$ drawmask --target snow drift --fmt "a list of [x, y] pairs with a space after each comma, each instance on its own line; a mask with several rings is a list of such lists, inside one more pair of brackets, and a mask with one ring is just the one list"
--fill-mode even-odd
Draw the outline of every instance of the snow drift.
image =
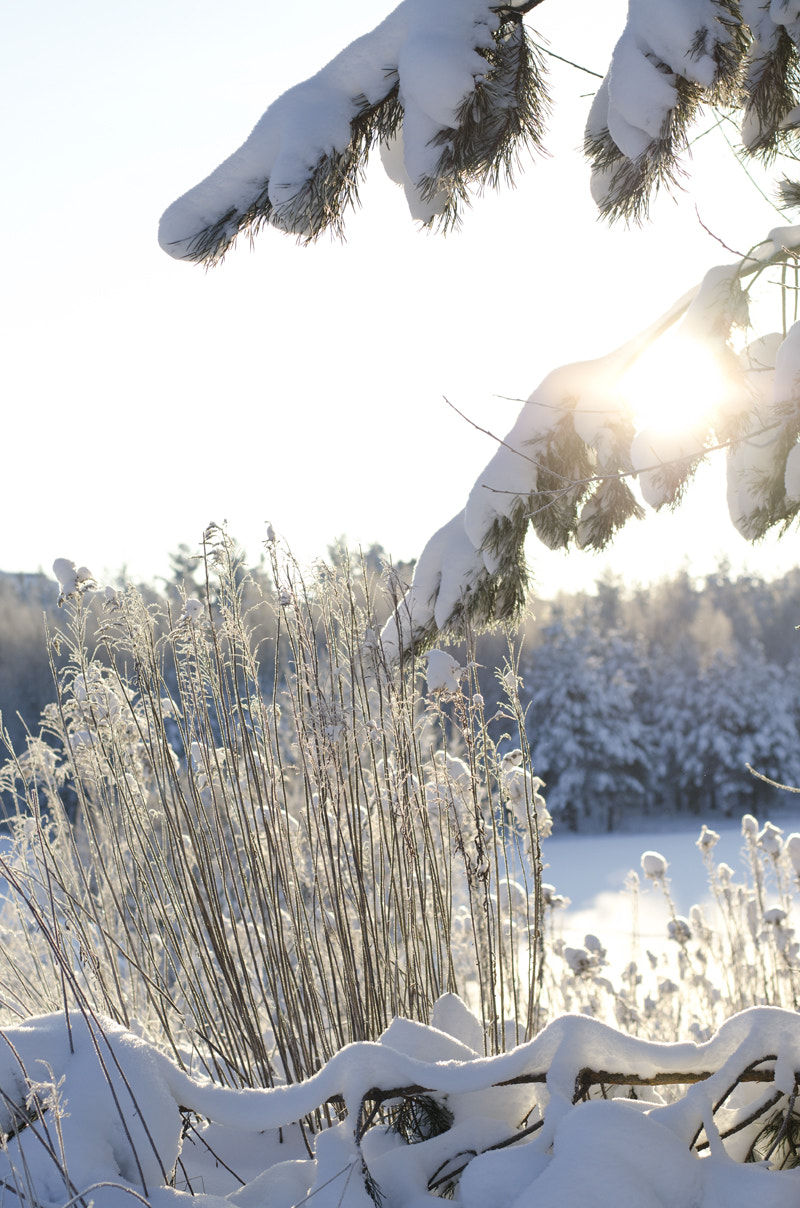
[[[352, 1043], [305, 1083], [238, 1091], [194, 1080], [151, 1046], [112, 1022], [75, 1011], [33, 1018], [0, 1034], [0, 1120], [4, 1134], [0, 1178], [24, 1202], [50, 1205], [89, 1201], [102, 1208], [138, 1200], [165, 1207], [190, 1191], [198, 1208], [290, 1208], [311, 1198], [316, 1204], [418, 1208], [439, 1198], [430, 1190], [450, 1181], [456, 1201], [468, 1208], [561, 1208], [566, 1203], [600, 1207], [708, 1206], [786, 1208], [800, 1197], [800, 1170], [774, 1171], [766, 1163], [741, 1165], [746, 1140], [772, 1106], [795, 1096], [800, 1058], [800, 1017], [777, 1008], [752, 1008], [729, 1020], [708, 1043], [659, 1044], [630, 1037], [583, 1015], [562, 1016], [530, 1042], [491, 1059], [475, 1053], [476, 1022], [459, 998], [449, 995], [436, 1003], [431, 1027], [396, 1018], [376, 1043]], [[445, 1108], [449, 1126], [410, 1145], [374, 1108], [425, 1096]], [[302, 1148], [298, 1122], [326, 1104], [335, 1105], [336, 1122], [308, 1136], [309, 1149]], [[650, 1083], [691, 1083], [683, 1096], [666, 1103]], [[603, 1098], [588, 1099], [591, 1085], [603, 1084]]]

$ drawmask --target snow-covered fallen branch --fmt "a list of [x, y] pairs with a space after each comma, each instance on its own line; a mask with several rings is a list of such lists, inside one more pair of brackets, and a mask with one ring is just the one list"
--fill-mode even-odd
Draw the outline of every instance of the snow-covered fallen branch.
[[[4, 1136], [0, 1165], [0, 1182], [26, 1205], [89, 1201], [102, 1208], [134, 1195], [157, 1205], [175, 1201], [179, 1180], [206, 1208], [218, 1208], [225, 1202], [246, 1208], [267, 1202], [271, 1208], [289, 1208], [308, 1197], [316, 1204], [417, 1208], [434, 1198], [428, 1186], [458, 1183], [458, 1202], [476, 1208], [492, 1184], [494, 1205], [544, 1206], [578, 1202], [592, 1162], [592, 1205], [710, 1205], [787, 1206], [800, 1196], [800, 1171], [776, 1172], [764, 1164], [740, 1165], [770, 1112], [783, 1102], [789, 1120], [800, 1072], [800, 1016], [777, 1008], [752, 1008], [732, 1018], [705, 1044], [644, 1042], [582, 1015], [558, 1018], [528, 1043], [498, 1057], [480, 1057], [460, 1036], [473, 1034], [474, 1019], [453, 995], [436, 1003], [431, 1027], [396, 1018], [376, 1043], [352, 1043], [303, 1084], [237, 1090], [194, 1080], [158, 1051], [115, 1023], [79, 1014], [44, 1015], [3, 1031], [0, 1043], [0, 1122]], [[441, 1106], [447, 1124], [410, 1144], [378, 1108], [422, 1098]], [[188, 1112], [202, 1118], [217, 1147], [230, 1152], [233, 1133], [247, 1176], [186, 1141]], [[315, 1132], [304, 1155], [294, 1125], [326, 1105], [337, 1105], [338, 1121]], [[692, 1083], [682, 1097], [665, 1103], [652, 1088], [673, 1083]], [[202, 1190], [209, 1164], [216, 1167], [215, 1191]], [[589, 1097], [595, 1085], [602, 1085], [603, 1099]], [[633, 1087], [648, 1089], [637, 1099]]]

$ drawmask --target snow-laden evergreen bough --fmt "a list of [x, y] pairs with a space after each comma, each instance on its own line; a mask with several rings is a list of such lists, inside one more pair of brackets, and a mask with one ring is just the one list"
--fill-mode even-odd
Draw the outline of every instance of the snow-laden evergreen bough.
[[[540, 49], [522, 19], [543, 0], [405, 0], [372, 31], [356, 40], [316, 74], [273, 101], [243, 145], [200, 184], [174, 203], [162, 217], [160, 242], [175, 257], [209, 263], [218, 260], [242, 231], [253, 235], [265, 222], [309, 240], [328, 228], [340, 231], [370, 151], [379, 144], [387, 173], [405, 189], [412, 215], [426, 224], [438, 218], [445, 227], [455, 222], [470, 192], [509, 176], [519, 152], [527, 146], [543, 148], [549, 102]], [[690, 129], [702, 104], [726, 105], [740, 112], [744, 143], [751, 154], [769, 157], [792, 140], [799, 116], [797, 59], [800, 7], [791, 0], [761, 6], [754, 0], [631, 0], [625, 25], [589, 115], [585, 143], [592, 170], [592, 189], [601, 211], [611, 217], [643, 217], [654, 192], [679, 180]]]
[[[800, 1055], [800, 1020], [794, 1012], [756, 1007], [732, 1018], [706, 1043], [661, 1044], [639, 1040], [582, 1015], [563, 1016], [526, 1044], [500, 1056], [482, 1057], [471, 1047], [478, 1024], [460, 1000], [449, 994], [435, 1004], [431, 1026], [396, 1018], [376, 1042], [350, 1044], [305, 1082], [262, 1089], [231, 1089], [191, 1078], [149, 1044], [108, 1020], [80, 1011], [35, 1017], [0, 1032], [0, 1178], [6, 1191], [25, 1207], [80, 1203], [112, 1208], [136, 1202], [167, 1208], [189, 1192], [198, 1208], [292, 1208], [308, 1201], [331, 1208], [421, 1208], [447, 1195], [466, 1208], [556, 1208], [579, 1203], [595, 1208], [633, 1206], [759, 1208], [788, 1208], [800, 1198], [800, 1169], [781, 1169], [779, 1135], [767, 1161], [753, 1143], [781, 1119], [785, 1133], [799, 1124], [794, 1111]], [[328, 1104], [334, 1118], [303, 1145], [298, 1122]], [[665, 1103], [656, 1087], [688, 1083], [684, 1096]]]
[[[748, 540], [794, 520], [800, 507], [799, 398], [795, 383], [800, 345], [791, 283], [784, 278], [778, 330], [733, 343], [734, 334], [747, 331], [749, 294], [769, 264], [795, 263], [798, 229], [778, 228], [740, 262], [714, 269], [654, 326], [606, 357], [556, 368], [533, 393], [457, 515], [433, 536], [419, 558], [414, 583], [382, 635], [387, 651], [425, 646], [440, 632], [515, 616], [524, 602], [529, 579], [522, 548], [530, 528], [547, 547], [602, 549], [628, 520], [679, 501], [693, 472], [712, 448], [728, 447], [728, 497], [732, 521]], [[412, 215], [424, 224], [453, 225], [473, 192], [510, 176], [524, 147], [543, 148], [548, 101], [540, 48], [523, 20], [542, 0], [495, 5], [482, 0], [405, 0], [372, 31], [355, 41], [319, 72], [272, 103], [240, 149], [166, 211], [161, 221], [160, 243], [174, 257], [209, 263], [220, 260], [241, 232], [253, 236], [265, 222], [310, 241], [326, 229], [341, 231], [370, 151], [378, 144], [387, 173], [405, 188]], [[739, 120], [745, 153], [769, 161], [780, 152], [794, 153], [800, 121], [800, 5], [793, 0], [743, 0], [630, 0], [626, 21], [589, 114], [585, 140], [594, 197], [602, 214], [612, 219], [641, 220], [655, 192], [680, 180], [691, 129], [703, 105], [722, 107]], [[682, 317], [682, 332], [710, 346], [732, 386], [724, 405], [675, 437], [638, 430], [618, 391], [619, 380], [646, 348]], [[800, 185], [784, 179], [781, 189], [786, 205], [800, 204]]]
[[[800, 227], [776, 228], [743, 259], [711, 268], [702, 280], [643, 332], [603, 357], [562, 366], [550, 372], [528, 398], [514, 424], [476, 480], [463, 509], [428, 541], [420, 556], [411, 586], [382, 634], [389, 653], [426, 645], [440, 632], [458, 631], [466, 619], [479, 626], [516, 615], [524, 604], [529, 581], [523, 548], [530, 530], [547, 549], [603, 549], [629, 520], [643, 518], [646, 506], [656, 510], [677, 506], [699, 465], [712, 450], [727, 449], [728, 510], [733, 524], [746, 540], [756, 540], [775, 527], [785, 530], [800, 514], [800, 322], [783, 321], [782, 330], [747, 340], [751, 296], [774, 265], [796, 264]], [[622, 396], [621, 382], [636, 361], [672, 327], [681, 339], [703, 345], [717, 363], [725, 388], [713, 405], [700, 399], [695, 423], [681, 431], [637, 429], [630, 405]], [[793, 278], [783, 277], [782, 300], [794, 291]]]
[[404, 187], [414, 218], [452, 225], [470, 188], [496, 184], [501, 176], [511, 176], [519, 143], [541, 144], [546, 103], [539, 57], [522, 24], [522, 12], [533, 5], [529, 1], [498, 6], [479, 0], [405, 0], [382, 23], [343, 51], [313, 77], [291, 89], [269, 106], [245, 143], [210, 176], [167, 209], [160, 226], [160, 245], [174, 257], [210, 263], [220, 259], [240, 233], [254, 234], [265, 222], [310, 241], [329, 228], [341, 232], [345, 212], [354, 201], [369, 153], [378, 144], [388, 176]]

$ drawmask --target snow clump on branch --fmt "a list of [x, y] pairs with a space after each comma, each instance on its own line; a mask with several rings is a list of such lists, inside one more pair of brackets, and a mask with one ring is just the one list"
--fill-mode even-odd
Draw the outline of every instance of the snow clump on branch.
[[161, 219], [159, 238], [162, 248], [176, 258], [212, 263], [221, 259], [241, 232], [255, 233], [266, 223], [310, 241], [330, 226], [341, 234], [344, 212], [354, 203], [370, 149], [380, 143], [387, 174], [404, 188], [414, 217], [427, 224], [440, 217], [446, 226], [455, 222], [469, 190], [511, 175], [520, 143], [541, 141], [543, 112], [546, 105], [539, 59], [514, 6], [499, 7], [485, 0], [405, 0], [374, 29], [356, 40], [308, 80], [290, 89], [270, 105], [244, 144], [203, 181], [170, 206]]
[[59, 608], [67, 599], [79, 597], [88, 590], [97, 590], [98, 584], [92, 572], [85, 566], [77, 567], [73, 561], [65, 558], [55, 558], [53, 565], [53, 572], [59, 584], [60, 592], [58, 599]]

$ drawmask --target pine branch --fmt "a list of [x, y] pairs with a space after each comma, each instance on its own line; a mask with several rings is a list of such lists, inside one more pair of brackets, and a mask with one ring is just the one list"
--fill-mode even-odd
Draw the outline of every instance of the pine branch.
[[788, 114], [800, 104], [800, 56], [798, 49], [785, 27], [776, 26], [774, 44], [751, 57], [744, 87], [746, 99], [744, 121], [756, 126], [758, 132], [748, 140], [747, 147], [749, 153], [767, 163], [771, 163], [783, 145], [792, 138], [791, 132], [782, 126]]
[[423, 199], [431, 204], [443, 193], [445, 201], [440, 214], [430, 219], [428, 225], [436, 224], [444, 231], [460, 223], [461, 208], [469, 203], [470, 191], [499, 187], [501, 183], [512, 184], [519, 165], [521, 152], [526, 146], [542, 153], [546, 119], [550, 109], [542, 57], [516, 12], [503, 12], [503, 21], [493, 36], [495, 46], [477, 51], [487, 61], [487, 72], [474, 91], [466, 96], [458, 111], [456, 127], [440, 130], [432, 142], [443, 148], [434, 173], [417, 182]]
[[599, 212], [612, 223], [620, 219], [631, 224], [641, 224], [647, 219], [651, 202], [661, 189], [670, 191], [680, 187], [687, 174], [679, 158], [688, 148], [688, 130], [694, 119], [704, 95], [699, 87], [684, 80], [676, 79], [676, 103], [664, 120], [661, 132], [634, 161], [620, 151], [606, 127], [597, 134], [587, 132], [584, 149], [594, 175], [603, 179], [603, 194], [598, 203]]
[[[597, 120], [586, 129], [585, 150], [598, 185], [596, 196], [601, 214], [612, 222], [621, 219], [629, 223], [640, 223], [646, 219], [651, 201], [661, 189], [672, 190], [679, 188], [686, 173], [680, 161], [689, 146], [688, 132], [703, 103], [726, 105], [739, 103], [744, 59], [751, 39], [743, 23], [735, 0], [713, 0], [714, 18], [699, 26], [685, 54], [681, 55], [670, 46], [637, 44], [637, 51], [669, 84], [674, 94], [674, 103], [667, 108], [661, 100], [659, 107], [664, 109], [660, 132], [632, 159], [618, 147], [610, 132], [608, 122]], [[713, 64], [713, 78], [707, 83], [705, 71], [694, 71], [693, 65], [702, 61]], [[665, 61], [662, 55], [669, 55], [671, 61]]]
[[301, 187], [278, 210], [270, 198], [270, 178], [265, 178], [252, 203], [241, 212], [232, 207], [216, 222], [196, 234], [188, 243], [185, 258], [209, 266], [220, 263], [244, 233], [252, 241], [266, 224], [271, 224], [289, 233], [295, 233], [303, 243], [311, 243], [329, 228], [341, 238], [347, 211], [357, 205], [359, 185], [363, 179], [370, 152], [378, 142], [387, 140], [395, 134], [402, 120], [402, 109], [398, 101], [399, 83], [395, 72], [388, 74], [388, 92], [377, 104], [370, 105], [365, 97], [354, 98], [353, 104], [356, 111], [350, 123], [351, 137], [346, 150], [321, 156]]

